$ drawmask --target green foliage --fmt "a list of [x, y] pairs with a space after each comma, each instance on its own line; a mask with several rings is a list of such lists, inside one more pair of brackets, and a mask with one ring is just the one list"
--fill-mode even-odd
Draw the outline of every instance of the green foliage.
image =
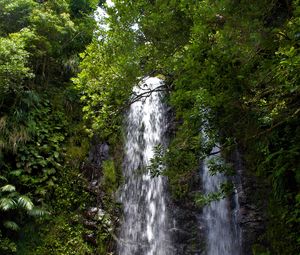
[[271, 254], [267, 249], [266, 251], [265, 247], [258, 245], [254, 245], [252, 249], [253, 254], [256, 255], [269, 255]]
[[19, 31], [23, 28], [27, 27], [29, 24], [29, 18], [30, 14], [35, 7], [36, 9], [37, 3], [33, 0], [1, 0], [0, 5], [1, 12], [0, 17], [0, 33], [6, 35], [10, 33], [18, 32]]
[[[26, 255], [28, 254], [45, 255], [50, 253], [56, 255], [84, 255], [88, 253], [92, 253], [91, 247], [83, 240], [82, 236], [85, 230], [80, 222], [79, 222], [77, 214], [71, 213], [67, 215], [61, 215], [55, 218], [48, 222], [39, 230], [41, 235], [39, 242], [34, 246], [34, 250], [32, 247], [27, 247], [22, 251], [21, 247], [17, 254], [22, 254]], [[24, 232], [27, 234], [36, 235], [36, 233]], [[32, 239], [27, 241], [32, 243]], [[26, 230], [30, 232], [30, 229]], [[73, 248], [76, 247], [76, 249]]]
[[19, 229], [19, 227], [15, 222], [11, 221], [4, 221], [3, 224], [6, 228], [14, 231], [18, 231]]
[[[28, 212], [32, 211], [34, 207], [34, 206], [30, 198], [25, 195], [20, 195], [16, 190], [15, 186], [14, 186], [10, 184], [6, 184], [0, 188], [0, 210], [5, 212], [6, 211], [17, 209], [23, 209]], [[4, 221], [4, 225], [7, 226], [12, 226], [13, 229], [14, 227], [11, 221]]]
[[7, 38], [0, 37], [0, 75], [1, 79], [0, 84], [0, 106], [4, 103], [7, 96], [19, 94], [23, 88], [25, 79], [32, 77], [32, 72], [31, 74], [30, 69], [27, 65], [29, 54], [25, 49], [25, 44], [23, 39], [20, 34], [12, 34]]
[[211, 157], [207, 162], [207, 167], [209, 168], [209, 172], [211, 175], [215, 175], [219, 173], [223, 173], [227, 176], [231, 176], [236, 174], [235, 173], [233, 166], [229, 163], [226, 163], [223, 158], [215, 156], [213, 157]]
[[[67, 156], [71, 163], [66, 163], [63, 169], [56, 174], [57, 179], [53, 184], [51, 198], [51, 200], [46, 200], [52, 212], [45, 220], [38, 222], [32, 223], [23, 228], [21, 234], [28, 238], [21, 239], [18, 244], [17, 254], [38, 254], [71, 254], [81, 254], [92, 253], [94, 248], [89, 245], [84, 239], [83, 236], [90, 233], [83, 225], [82, 211], [89, 203], [95, 203], [91, 196], [87, 193], [83, 187], [87, 186], [87, 182], [79, 170], [78, 165], [71, 164], [72, 160], [70, 155]], [[33, 209], [29, 214], [40, 215], [41, 211]], [[43, 187], [45, 190], [49, 191], [49, 188]], [[74, 246], [78, 247], [74, 250]]]
[[12, 209], [14, 209], [16, 206], [16, 202], [13, 198], [3, 197], [2, 197], [0, 201], [0, 206], [1, 210], [6, 211]]
[[86, 136], [86, 134], [84, 131], [83, 127], [78, 128], [80, 129], [79, 133], [73, 136], [68, 140], [68, 145], [67, 143], [65, 154], [67, 163], [74, 168], [79, 168], [81, 164], [85, 160], [89, 147], [89, 141]]
[[102, 186], [105, 190], [107, 194], [109, 194], [113, 195], [117, 188], [117, 181], [115, 165], [113, 160], [105, 160], [107, 161], [103, 161], [102, 169], [103, 173]]
[[0, 188], [1, 192], [11, 192], [15, 191], [15, 187], [12, 185], [8, 184], [4, 186], [3, 186]]
[[[51, 204], [55, 211], [62, 213], [66, 210], [71, 211], [75, 211], [81, 208], [84, 208], [85, 204], [89, 202], [89, 197], [87, 192], [82, 189], [86, 184], [86, 182], [82, 175], [78, 170], [66, 168], [63, 172], [60, 172], [59, 179], [54, 185], [54, 192], [53, 196], [56, 200]], [[69, 180], [73, 180], [72, 184]]]
[[69, 41], [75, 34], [76, 29], [73, 21], [72, 21], [68, 12], [68, 4], [64, 1], [47, 1], [41, 8], [37, 8], [33, 10], [30, 17], [30, 21], [32, 28], [38, 36], [37, 39], [36, 46], [40, 56], [57, 56], [62, 53], [63, 55], [64, 43]]
[[163, 174], [164, 168], [165, 170], [164, 164], [165, 166], [164, 150], [163, 146], [160, 144], [159, 144], [154, 147], [154, 155], [150, 160], [150, 164], [147, 168], [149, 171], [152, 178], [156, 177]]
[[4, 254], [10, 255], [15, 253], [17, 249], [16, 248], [16, 244], [8, 238], [4, 236], [3, 235], [1, 230], [0, 232], [0, 251]]
[[[86, 1], [85, 10], [78, 16], [71, 11], [71, 4], [77, 1], [61, 0], [46, 1], [20, 0], [0, 0], [0, 7], [0, 152], [1, 183], [0, 198], [0, 212], [1, 216], [0, 237], [0, 254], [36, 254], [34, 250], [39, 244], [27, 240], [23, 242], [23, 230], [29, 226], [33, 226], [35, 230], [30, 236], [42, 239], [47, 236], [46, 229], [41, 232], [42, 219], [49, 217], [55, 222], [59, 220], [52, 211], [58, 212], [75, 210], [85, 203], [77, 197], [81, 195], [82, 187], [77, 187], [78, 195], [68, 186], [66, 194], [70, 194], [70, 201], [65, 200], [59, 184], [68, 161], [72, 161], [79, 168], [79, 161], [85, 157], [88, 145], [87, 139], [82, 139], [83, 146], [77, 142], [72, 142], [70, 136], [76, 137], [76, 132], [83, 136], [82, 129], [78, 123], [81, 118], [78, 96], [68, 88], [70, 78], [78, 70], [79, 54], [91, 40], [95, 24], [91, 14], [96, 6], [95, 1]], [[72, 234], [64, 239], [65, 243], [76, 237], [78, 242], [82, 244], [82, 253], [90, 251], [79, 230], [77, 235]], [[81, 184], [82, 178], [78, 172], [71, 178], [78, 178]], [[65, 222], [64, 227], [68, 225], [67, 216], [61, 216]], [[88, 201], [90, 196], [85, 195], [81, 196]], [[78, 228], [83, 229], [82, 224], [78, 222]], [[73, 144], [76, 152], [69, 149]], [[59, 211], [55, 204], [62, 205]], [[44, 254], [53, 253], [49, 249]], [[62, 199], [60, 204], [56, 199]], [[48, 228], [51, 224], [45, 224]], [[67, 254], [62, 251], [60, 254]]]
[[225, 182], [221, 184], [218, 191], [217, 192], [213, 192], [205, 195], [201, 194], [196, 194], [195, 198], [195, 202], [197, 206], [202, 207], [216, 201], [223, 199], [233, 193], [233, 184], [230, 182]]
[[[136, 52], [133, 42], [125, 38], [117, 38], [117, 41], [108, 42], [96, 40], [89, 46], [87, 50], [82, 56], [84, 59], [81, 63], [82, 72], [74, 80], [77, 87], [82, 93], [81, 101], [85, 104], [83, 111], [88, 124], [89, 130], [101, 131], [100, 133], [103, 138], [107, 138], [107, 136], [118, 129], [121, 122], [120, 114], [125, 103], [129, 97], [133, 84], [137, 83], [136, 74], [140, 72], [138, 67], [134, 60], [133, 52]], [[131, 52], [125, 51], [125, 56], [120, 56], [126, 47], [132, 49]], [[130, 54], [132, 61], [128, 59]], [[116, 44], [115, 48], [112, 44]], [[117, 50], [120, 52], [115, 52]]]
[[97, 251], [99, 254], [110, 254], [109, 252], [109, 248], [110, 250], [113, 242], [114, 242], [113, 237], [114, 234], [113, 233], [112, 220], [109, 214], [108, 213], [104, 213], [101, 217], [98, 218], [98, 222], [99, 226], [98, 231], [98, 236], [97, 240], [98, 244]]
[[62, 112], [56, 111], [55, 115], [51, 115], [52, 107], [48, 101], [44, 100], [42, 104], [38, 104], [36, 109], [29, 114], [29, 121], [27, 129], [31, 137], [30, 141], [19, 145], [18, 148], [16, 157], [15, 168], [10, 174], [23, 185], [31, 189], [35, 186], [35, 194], [41, 198], [45, 196], [53, 186], [56, 179], [55, 174], [57, 170], [61, 169], [61, 164], [63, 160], [63, 151], [61, 145], [67, 134], [64, 128], [66, 124], [65, 118]]
[[172, 140], [169, 146], [168, 150], [166, 150], [165, 160], [166, 170], [164, 171], [165, 175], [169, 177], [172, 195], [178, 199], [182, 199], [186, 198], [191, 190], [191, 185], [194, 180], [194, 174], [198, 175], [199, 165], [199, 161], [200, 141], [200, 137], [199, 133], [197, 129], [187, 129], [188, 122], [184, 122], [177, 132], [177, 135]]
[[[1, 230], [4, 226], [4, 231], [0, 230], [0, 252], [6, 254], [15, 254], [16, 250], [16, 243], [7, 237], [2, 235], [2, 233], [18, 232], [22, 223], [23, 225], [22, 219], [25, 215], [25, 211], [28, 215], [36, 217], [41, 217], [47, 214], [47, 213], [44, 209], [35, 207], [32, 202], [30, 198], [25, 195], [22, 195], [17, 192], [15, 186], [5, 183], [0, 189], [0, 206], [1, 226]], [[7, 182], [7, 178], [1, 177], [2, 181]], [[35, 212], [39, 212], [38, 214]]]
[[101, 2], [102, 1], [94, 0], [71, 0], [70, 3], [70, 7], [72, 15], [76, 17], [80, 17], [86, 14], [89, 14], [93, 12], [96, 8], [97, 4]]
[[18, 204], [25, 209], [29, 211], [33, 209], [33, 204], [30, 199], [26, 196], [22, 195], [24, 196], [20, 196], [18, 199]]

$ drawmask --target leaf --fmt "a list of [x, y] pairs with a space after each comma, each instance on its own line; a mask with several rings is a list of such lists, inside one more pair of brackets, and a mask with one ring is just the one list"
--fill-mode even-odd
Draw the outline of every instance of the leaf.
[[2, 180], [6, 182], [8, 181], [5, 177], [0, 175], [0, 180]]
[[28, 211], [28, 213], [27, 211], [28, 215], [36, 217], [42, 217], [50, 214], [49, 212], [41, 208], [33, 208], [33, 209]]
[[18, 200], [18, 204], [25, 209], [29, 211], [30, 210], [32, 210], [34, 205], [33, 204], [30, 198], [24, 195], [23, 195], [19, 197]]
[[3, 224], [6, 228], [11, 230], [18, 231], [20, 229], [18, 225], [18, 224], [13, 221], [4, 221]]
[[54, 153], [54, 157], [57, 158], [59, 157], [59, 154], [56, 150]]
[[22, 170], [13, 170], [15, 171], [12, 171], [8, 174], [15, 176], [20, 176], [22, 174]]
[[16, 206], [16, 201], [14, 199], [5, 197], [3, 198], [1, 198], [0, 201], [0, 209], [4, 211], [10, 210], [15, 208]]
[[16, 190], [15, 187], [15, 186], [8, 184], [6, 185], [1, 187], [0, 190], [3, 192], [14, 192]]

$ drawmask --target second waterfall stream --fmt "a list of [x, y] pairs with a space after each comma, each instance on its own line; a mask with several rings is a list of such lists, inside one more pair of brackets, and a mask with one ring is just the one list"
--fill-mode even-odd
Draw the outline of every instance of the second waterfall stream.
[[[235, 192], [233, 197], [231, 197], [232, 203], [228, 197], [215, 201], [211, 202], [203, 208], [203, 218], [206, 229], [206, 250], [205, 255], [241, 255], [240, 250], [240, 231], [238, 227], [236, 218], [238, 208], [237, 193]], [[204, 193], [207, 195], [218, 191], [222, 183], [226, 182], [226, 176], [222, 173], [217, 173], [213, 175], [209, 172], [208, 160], [219, 155], [216, 146], [211, 153], [218, 155], [211, 156], [204, 160], [201, 173]]]
[[154, 149], [156, 145], [164, 143], [164, 134], [166, 130], [166, 113], [165, 108], [162, 102], [162, 94], [159, 92], [149, 92], [163, 84], [158, 78], [145, 78], [144, 82], [135, 87], [133, 92], [137, 95], [145, 95], [131, 105], [127, 116], [126, 125], [125, 150], [125, 159], [123, 169], [124, 181], [124, 185], [121, 191], [120, 199], [124, 208], [124, 220], [122, 224], [119, 238], [118, 251], [118, 255], [171, 255], [170, 250], [170, 238], [167, 229], [169, 219], [166, 205], [167, 195], [165, 188], [165, 179], [161, 176], [152, 179], [146, 168], [154, 154]]

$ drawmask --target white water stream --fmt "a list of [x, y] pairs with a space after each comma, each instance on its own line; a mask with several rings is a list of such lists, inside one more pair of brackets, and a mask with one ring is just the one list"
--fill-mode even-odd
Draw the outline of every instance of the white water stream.
[[[204, 207], [203, 212], [203, 216], [204, 222], [206, 226], [206, 250], [205, 255], [240, 255], [240, 242], [239, 231], [236, 220], [236, 216], [238, 208], [237, 198], [237, 194], [235, 192], [234, 197], [235, 207], [236, 208], [232, 209], [229, 198], [225, 198], [218, 201], [214, 201]], [[208, 165], [208, 161], [212, 156], [204, 161], [202, 172], [202, 176], [203, 188], [206, 195], [213, 192], [217, 192], [221, 184], [226, 181], [226, 177], [222, 173], [218, 173], [212, 176], [209, 171]], [[214, 148], [212, 153], [216, 153], [219, 149]]]
[[[126, 128], [125, 160], [124, 162], [123, 173], [125, 181], [121, 192], [120, 201], [122, 202], [124, 211], [124, 218], [119, 236], [118, 255], [171, 255], [170, 248], [170, 238], [167, 231], [167, 225], [168, 217], [166, 203], [165, 181], [163, 176], [151, 178], [149, 173], [145, 169], [153, 155], [154, 146], [163, 142], [163, 138], [166, 127], [165, 117], [165, 108], [161, 100], [163, 96], [158, 92], [152, 92], [149, 97], [144, 97], [132, 104], [127, 117]], [[134, 92], [138, 95], [154, 89], [162, 85], [160, 80], [156, 78], [146, 78], [144, 83], [134, 88]]]

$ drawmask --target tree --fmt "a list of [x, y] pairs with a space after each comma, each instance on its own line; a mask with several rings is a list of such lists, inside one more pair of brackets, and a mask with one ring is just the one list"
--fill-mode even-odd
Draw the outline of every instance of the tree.
[[7, 38], [0, 37], [0, 75], [1, 79], [0, 84], [0, 105], [2, 109], [4, 102], [8, 102], [7, 97], [14, 97], [19, 94], [24, 88], [24, 84], [25, 80], [34, 77], [28, 65], [29, 52], [25, 50], [25, 41], [22, 36], [23, 32], [19, 33], [12, 34]]

